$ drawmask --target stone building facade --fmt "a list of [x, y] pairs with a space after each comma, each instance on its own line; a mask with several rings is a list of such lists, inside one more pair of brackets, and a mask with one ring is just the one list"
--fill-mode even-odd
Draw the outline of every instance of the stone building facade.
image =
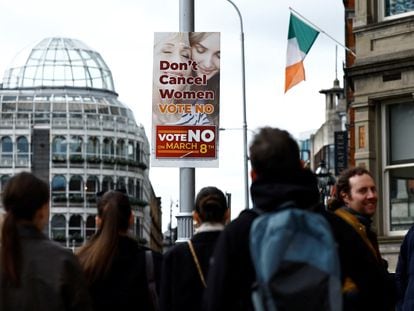
[[[349, 88], [348, 99], [351, 116], [349, 124], [353, 137], [352, 142], [355, 148], [353, 153], [355, 165], [363, 165], [375, 175], [380, 196], [379, 208], [375, 218], [375, 225], [381, 240], [381, 250], [394, 267], [401, 240], [407, 230], [414, 222], [414, 140], [412, 136], [414, 129], [414, 1], [378, 0], [356, 0], [344, 2], [347, 18], [352, 17], [352, 27], [348, 30], [347, 37], [354, 37], [356, 58], [347, 64], [346, 77]], [[352, 28], [352, 34], [348, 33]]]

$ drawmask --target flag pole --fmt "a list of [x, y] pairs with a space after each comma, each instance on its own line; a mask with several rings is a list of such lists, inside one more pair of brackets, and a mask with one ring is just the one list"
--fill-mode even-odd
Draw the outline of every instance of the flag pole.
[[291, 7], [289, 7], [290, 12], [291, 11], [304, 20], [313, 27], [328, 37], [349, 52], [354, 56], [356, 57], [356, 54], [349, 48], [344, 45], [327, 33], [322, 29], [310, 21], [298, 12]]

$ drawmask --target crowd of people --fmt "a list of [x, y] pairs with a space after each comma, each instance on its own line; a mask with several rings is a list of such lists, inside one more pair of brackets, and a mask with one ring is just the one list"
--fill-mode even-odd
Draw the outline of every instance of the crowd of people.
[[[264, 127], [256, 133], [250, 147], [251, 174], [252, 180], [251, 193], [254, 209], [244, 211], [233, 221], [229, 223], [229, 210], [225, 196], [221, 190], [213, 186], [201, 188], [195, 199], [193, 216], [195, 227], [194, 236], [186, 243], [178, 243], [163, 255], [141, 246], [127, 234], [132, 218], [131, 207], [127, 196], [119, 191], [107, 191], [97, 201], [96, 232], [88, 242], [74, 253], [49, 240], [42, 232], [49, 219], [49, 189], [46, 183], [30, 173], [23, 172], [11, 177], [2, 193], [2, 202], [6, 213], [2, 224], [0, 258], [0, 310], [207, 310], [211, 311], [230, 310], [254, 310], [258, 303], [252, 300], [253, 289], [259, 285], [250, 247], [250, 232], [257, 219], [271, 214], [278, 215], [282, 210], [295, 209], [322, 216], [335, 243], [334, 251], [339, 259], [340, 283], [339, 294], [342, 298], [326, 304], [323, 297], [312, 297], [312, 288], [298, 291], [302, 296], [295, 296], [295, 307], [283, 306], [276, 300], [277, 310], [343, 310], [347, 311], [370, 310], [383, 311], [396, 310], [414, 310], [414, 229], [409, 230], [403, 242], [395, 275], [389, 272], [388, 267], [379, 250], [377, 237], [370, 225], [377, 208], [378, 195], [373, 175], [364, 167], [355, 167], [343, 171], [336, 182], [334, 195], [327, 209], [322, 205], [315, 175], [302, 165], [298, 145], [288, 132], [276, 128]], [[288, 282], [290, 274], [303, 274], [303, 279], [312, 275], [292, 264], [278, 276], [278, 297], [291, 295], [298, 285]], [[322, 303], [310, 308], [310, 298]], [[272, 287], [266, 297], [272, 299]]]

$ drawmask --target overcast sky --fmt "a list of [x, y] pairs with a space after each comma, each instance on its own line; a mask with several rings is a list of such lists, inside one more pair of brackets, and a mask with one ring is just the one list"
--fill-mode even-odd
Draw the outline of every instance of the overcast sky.
[[[43, 38], [54, 36], [77, 38], [100, 53], [111, 70], [119, 99], [133, 110], [137, 122], [144, 125], [148, 137], [151, 137], [152, 62], [153, 32], [179, 31], [179, 0], [74, 0], [70, 1], [50, 0], [1, 0], [0, 8], [0, 78], [18, 51], [39, 42]], [[287, 129], [297, 137], [301, 132], [319, 128], [324, 120], [325, 97], [318, 91], [332, 87], [335, 76], [335, 61], [338, 67], [338, 77], [342, 84], [344, 50], [338, 46], [338, 59], [334, 59], [336, 43], [321, 33], [305, 60], [306, 80], [284, 94], [284, 75], [289, 14], [289, 7], [293, 8], [340, 42], [344, 42], [344, 10], [342, 1], [312, 0], [234, 0], [242, 15], [244, 24], [245, 44], [247, 121], [249, 132], [266, 125]], [[196, 169], [196, 191], [205, 186], [214, 185], [232, 195], [232, 217], [236, 217], [244, 206], [242, 127], [242, 97], [240, 24], [237, 13], [227, 0], [195, 0], [195, 31], [221, 31], [221, 89], [220, 126], [231, 130], [220, 132], [219, 168]], [[163, 215], [163, 229], [168, 225], [170, 202], [179, 202], [179, 168], [150, 168], [150, 176], [156, 195], [162, 197]]]

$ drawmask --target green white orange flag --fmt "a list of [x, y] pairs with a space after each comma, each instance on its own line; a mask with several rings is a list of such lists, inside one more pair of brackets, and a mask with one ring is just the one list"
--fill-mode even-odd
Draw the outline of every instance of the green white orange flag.
[[307, 24], [296, 16], [291, 13], [290, 18], [288, 35], [287, 58], [285, 77], [285, 93], [292, 87], [305, 79], [305, 74], [303, 62], [319, 33], [320, 32]]

